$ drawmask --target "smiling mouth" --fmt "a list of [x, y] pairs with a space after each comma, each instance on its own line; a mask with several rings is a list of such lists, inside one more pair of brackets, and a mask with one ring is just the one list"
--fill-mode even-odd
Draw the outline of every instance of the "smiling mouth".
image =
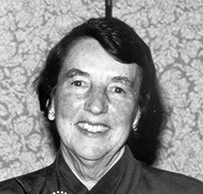
[[99, 124], [95, 125], [89, 124], [85, 122], [82, 122], [78, 123], [78, 126], [82, 129], [88, 132], [93, 133], [103, 133], [109, 130], [110, 128], [107, 126], [101, 124], [101, 125]]

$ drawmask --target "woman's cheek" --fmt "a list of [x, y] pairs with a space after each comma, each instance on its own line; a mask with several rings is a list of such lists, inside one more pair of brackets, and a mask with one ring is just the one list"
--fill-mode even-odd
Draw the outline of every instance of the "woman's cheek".
[[67, 118], [72, 119], [82, 107], [81, 105], [82, 101], [82, 97], [80, 96], [69, 94], [63, 95], [65, 94], [61, 95], [60, 95], [57, 100], [58, 101], [57, 112], [62, 115], [63, 118]]
[[116, 114], [120, 115], [121, 117], [121, 114], [124, 118], [126, 117], [130, 117], [128, 116], [132, 115], [132, 113], [135, 107], [134, 106], [134, 102], [132, 101], [114, 101], [112, 104], [114, 108]]

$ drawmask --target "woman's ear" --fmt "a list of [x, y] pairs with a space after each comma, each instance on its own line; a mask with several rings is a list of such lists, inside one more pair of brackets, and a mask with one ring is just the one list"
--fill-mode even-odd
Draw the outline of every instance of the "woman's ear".
[[54, 103], [52, 99], [48, 99], [47, 102], [46, 107], [47, 105], [48, 113], [48, 118], [51, 122], [52, 121], [55, 119], [55, 112]]
[[141, 113], [140, 108], [138, 108], [135, 118], [132, 125], [133, 131], [137, 131], [137, 127], [140, 117], [141, 117]]

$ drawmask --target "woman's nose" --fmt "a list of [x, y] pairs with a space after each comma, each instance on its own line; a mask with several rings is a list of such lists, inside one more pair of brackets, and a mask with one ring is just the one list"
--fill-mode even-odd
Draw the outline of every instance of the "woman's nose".
[[108, 109], [108, 98], [105, 93], [104, 91], [97, 91], [100, 89], [91, 91], [89, 95], [88, 95], [84, 106], [85, 110], [91, 112], [91, 113], [96, 115], [103, 114], [107, 113]]

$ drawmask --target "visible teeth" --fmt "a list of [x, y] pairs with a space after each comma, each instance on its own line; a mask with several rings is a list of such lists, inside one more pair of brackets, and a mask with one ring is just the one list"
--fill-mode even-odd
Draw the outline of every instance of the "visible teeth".
[[109, 128], [102, 125], [91, 125], [87, 123], [79, 123], [78, 125], [83, 129], [87, 130], [89, 132], [96, 133], [100, 132], [104, 132], [109, 129]]

